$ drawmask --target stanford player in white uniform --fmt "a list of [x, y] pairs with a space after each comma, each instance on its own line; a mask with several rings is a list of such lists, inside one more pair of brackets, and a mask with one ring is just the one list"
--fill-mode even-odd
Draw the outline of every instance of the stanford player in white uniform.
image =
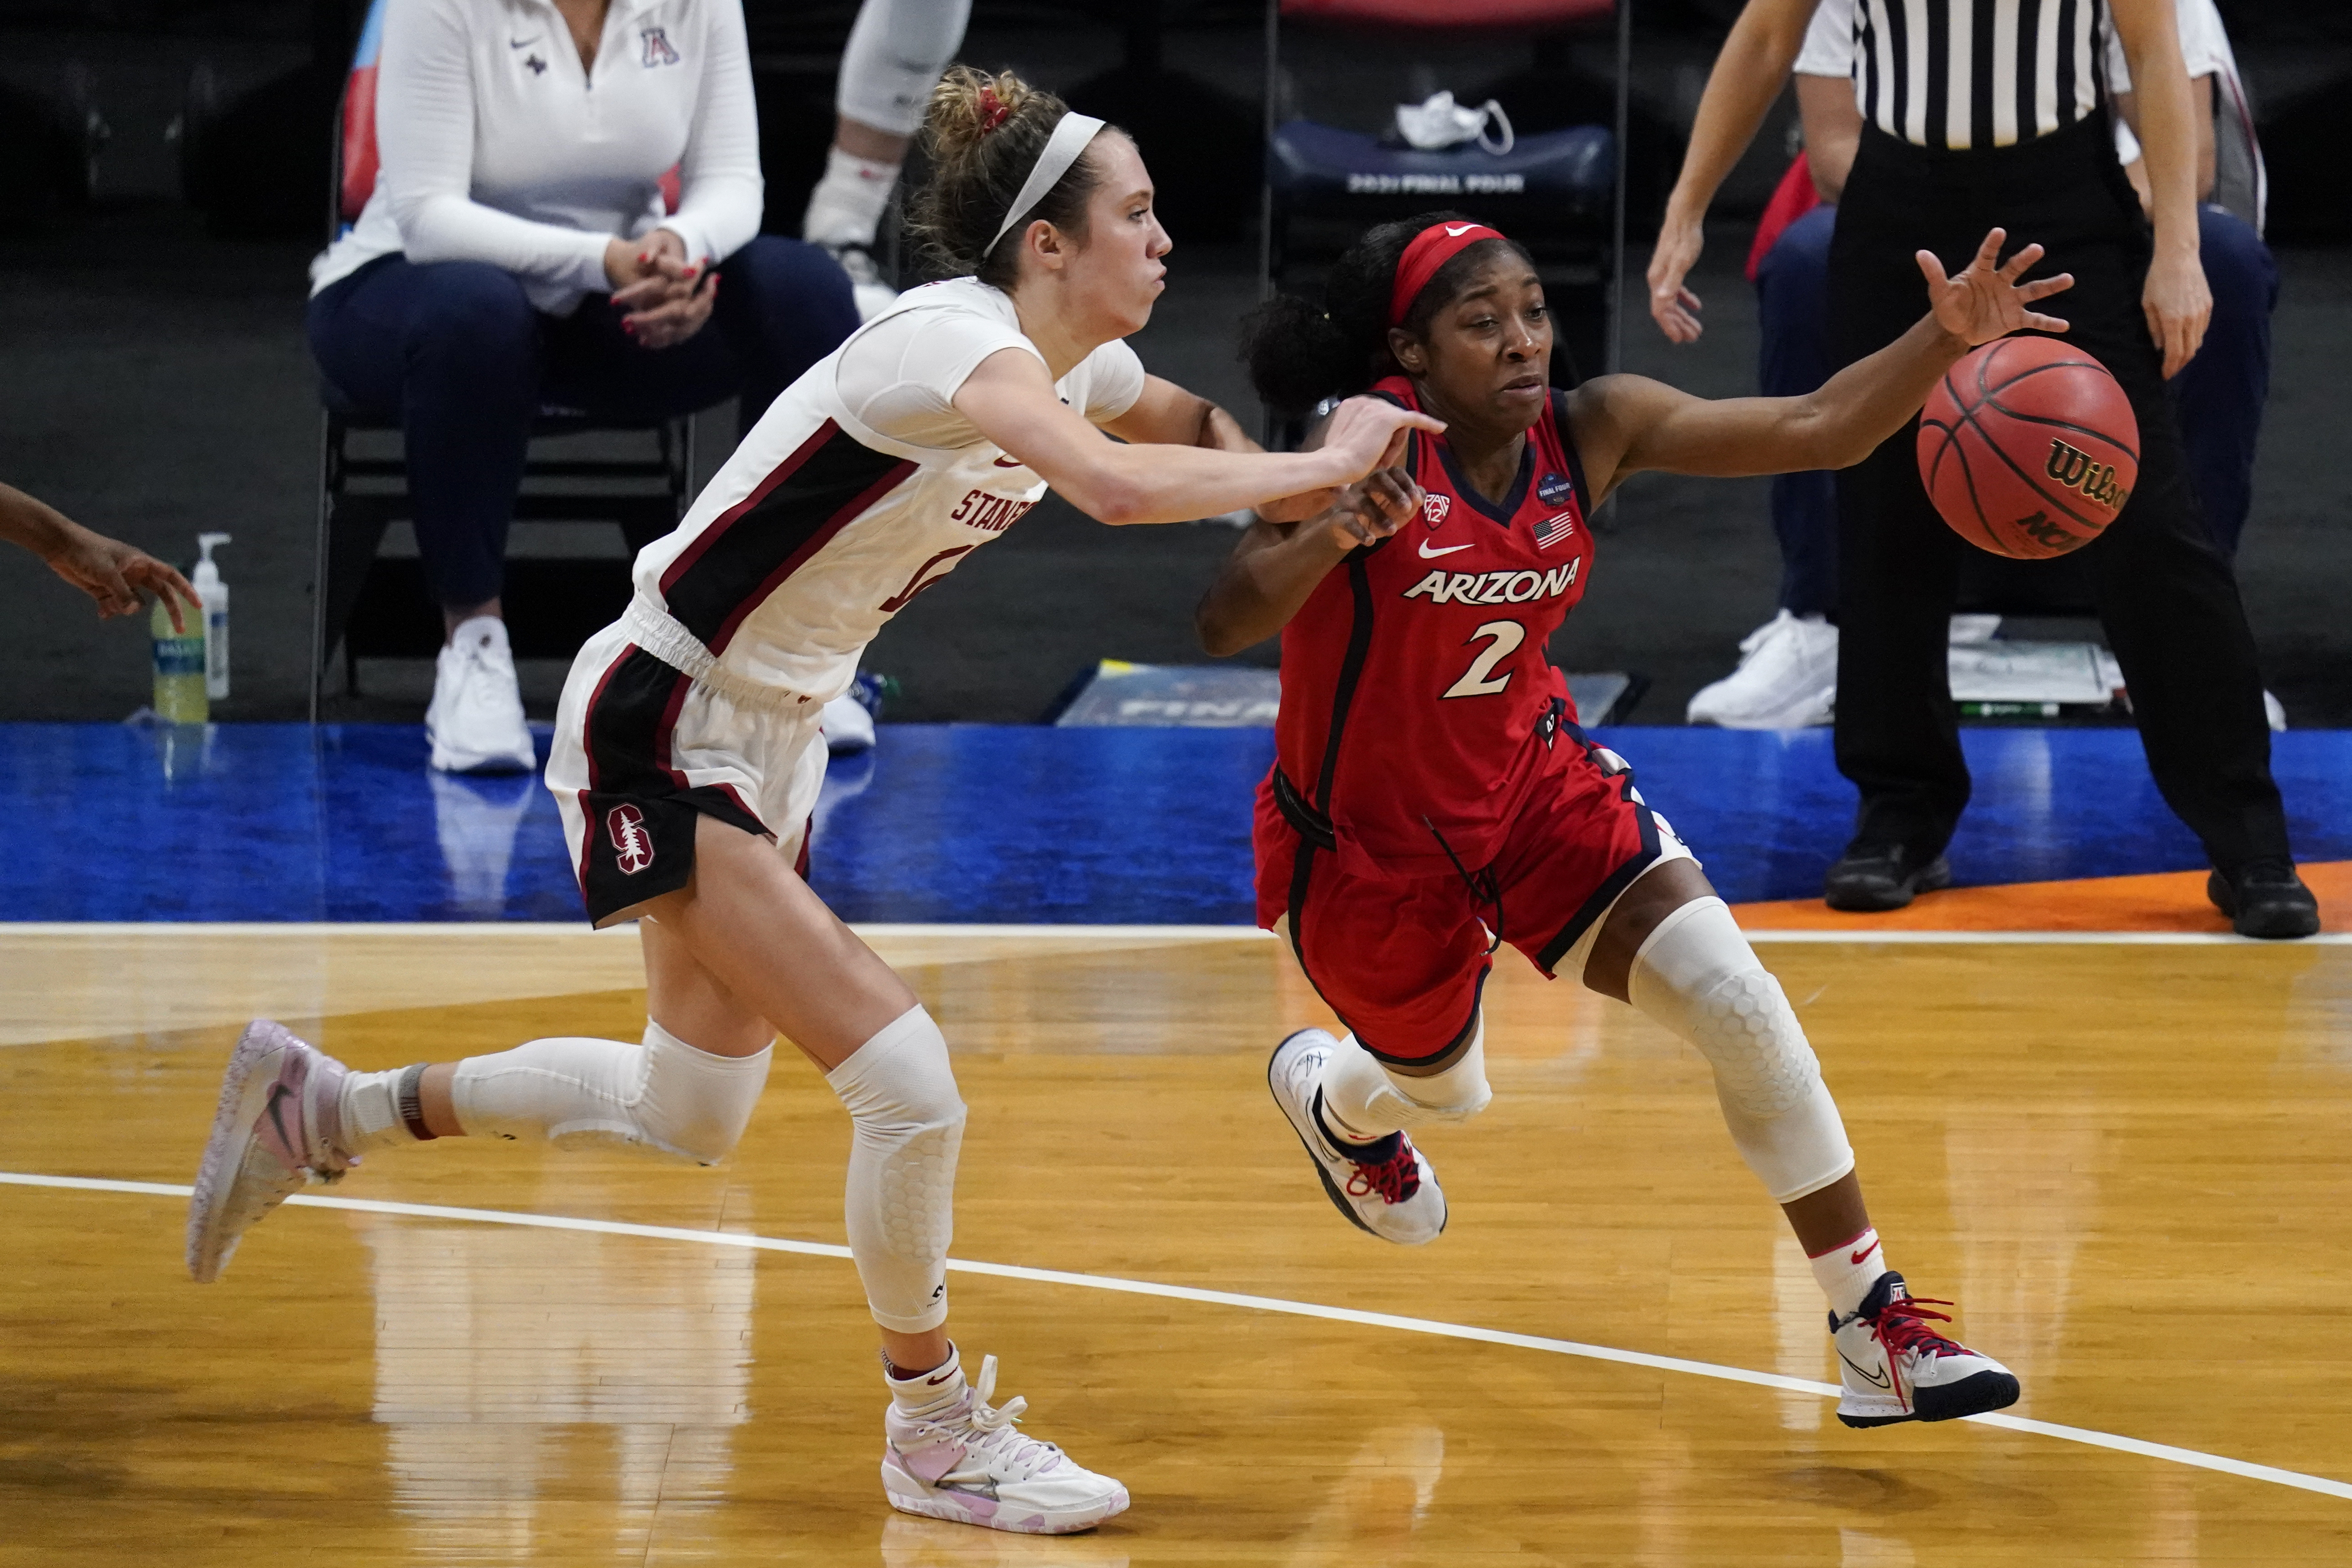
[[1013, 1426], [1023, 1400], [992, 1407], [993, 1357], [970, 1383], [945, 1330], [952, 1182], [964, 1117], [941, 1032], [908, 987], [795, 875], [826, 759], [818, 710], [849, 684], [860, 651], [887, 618], [1027, 510], [1049, 486], [1107, 523], [1175, 521], [1253, 506], [1295, 518], [1316, 514], [1436, 420], [1370, 398], [1342, 405], [1319, 452], [1265, 455], [1215, 406], [1144, 372], [1122, 340], [1147, 322], [1171, 244], [1152, 213], [1150, 179], [1129, 140], [1014, 80], [955, 70], [936, 91], [928, 129], [934, 177], [918, 206], [935, 255], [963, 277], [923, 289], [865, 328], [780, 396], [673, 535], [640, 554], [629, 611], [582, 650], [564, 693], [549, 771], [593, 921], [642, 918], [650, 1019], [643, 1042], [543, 1038], [498, 1055], [378, 1072], [352, 1072], [273, 1024], [256, 1023], [236, 1047], [191, 1205], [188, 1259], [197, 1279], [215, 1278], [244, 1230], [309, 1178], [336, 1179], [363, 1153], [444, 1135], [613, 1139], [711, 1164], [730, 1152], [757, 1103], [778, 1033], [817, 1064], [855, 1120], [845, 1205], [847, 1239], [881, 1335], [890, 1396], [881, 1474], [891, 1506], [915, 1513], [1031, 1533], [1085, 1530], [1127, 1507], [1126, 1489]]

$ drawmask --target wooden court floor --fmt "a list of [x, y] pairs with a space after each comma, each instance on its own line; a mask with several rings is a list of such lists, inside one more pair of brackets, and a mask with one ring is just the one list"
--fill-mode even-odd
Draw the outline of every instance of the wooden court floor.
[[[1961, 1333], [2021, 1374], [2027, 1421], [1847, 1432], [1810, 1386], [1834, 1376], [1806, 1267], [1727, 1144], [1700, 1060], [1633, 1013], [1505, 962], [1489, 994], [1494, 1108], [1475, 1125], [1426, 1139], [1454, 1205], [1448, 1234], [1412, 1253], [1359, 1235], [1328, 1208], [1262, 1085], [1265, 1050], [1322, 1010], [1271, 940], [877, 933], [949, 1031], [970, 1105], [954, 1256], [1093, 1280], [956, 1272], [950, 1284], [967, 1360], [995, 1352], [1034, 1430], [1130, 1485], [1134, 1510], [1092, 1535], [1042, 1542], [892, 1516], [876, 1482], [882, 1394], [853, 1270], [839, 1256], [707, 1242], [705, 1235], [837, 1245], [846, 1121], [814, 1071], [782, 1061], [735, 1161], [710, 1172], [611, 1156], [451, 1143], [372, 1160], [331, 1195], [388, 1208], [289, 1206], [252, 1234], [221, 1284], [194, 1287], [182, 1270], [181, 1198], [203, 1139], [223, 1055], [248, 1013], [276, 1013], [357, 1065], [387, 1066], [564, 1032], [633, 1036], [641, 1027], [634, 935], [533, 929], [0, 928], [0, 1173], [131, 1183], [127, 1191], [0, 1182], [0, 1564], [777, 1563], [966, 1565], [1808, 1564], [1841, 1567], [2352, 1563], [2352, 946], [1773, 942], [1763, 948], [1811, 1032], [1842, 1101], [1892, 1258], [1921, 1294], [1958, 1300]], [[587, 1228], [489, 1223], [418, 1207], [586, 1219]]]

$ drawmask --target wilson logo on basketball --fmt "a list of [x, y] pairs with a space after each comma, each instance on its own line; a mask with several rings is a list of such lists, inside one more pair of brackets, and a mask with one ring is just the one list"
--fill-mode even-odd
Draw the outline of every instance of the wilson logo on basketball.
[[607, 815], [605, 825], [608, 837], [615, 852], [617, 868], [625, 875], [636, 875], [653, 864], [655, 854], [642, 813], [634, 804], [624, 803], [614, 807]]
[[2115, 466], [2095, 462], [2089, 455], [2062, 440], [2053, 439], [2045, 468], [2046, 474], [2064, 487], [2081, 493], [2085, 499], [2112, 511], [2119, 511], [2128, 499], [2129, 490], [2118, 482]]

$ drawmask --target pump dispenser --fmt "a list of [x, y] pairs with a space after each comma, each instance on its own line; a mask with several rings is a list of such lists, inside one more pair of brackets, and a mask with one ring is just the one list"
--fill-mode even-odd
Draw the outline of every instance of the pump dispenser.
[[202, 608], [205, 695], [211, 702], [227, 698], [230, 692], [229, 651], [229, 591], [212, 558], [214, 547], [230, 542], [233, 536], [225, 532], [199, 533], [200, 558], [192, 580]]

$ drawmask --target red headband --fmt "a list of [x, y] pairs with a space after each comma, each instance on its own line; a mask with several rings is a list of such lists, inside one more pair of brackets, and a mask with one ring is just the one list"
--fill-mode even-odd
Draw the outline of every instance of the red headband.
[[1435, 224], [1417, 234], [1407, 245], [1397, 264], [1388, 320], [1391, 327], [1402, 325], [1412, 303], [1438, 271], [1459, 252], [1483, 240], [1506, 238], [1497, 230], [1471, 221]]

